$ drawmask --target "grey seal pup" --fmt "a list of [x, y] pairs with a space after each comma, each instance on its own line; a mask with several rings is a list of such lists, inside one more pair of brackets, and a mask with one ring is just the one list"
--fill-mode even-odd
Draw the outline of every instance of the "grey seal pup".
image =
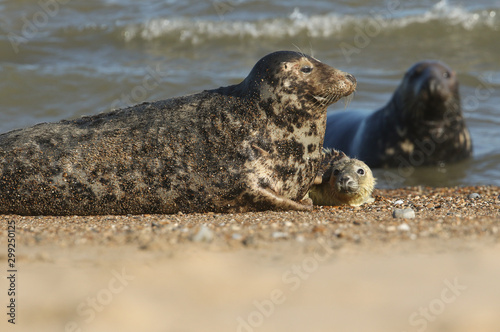
[[343, 152], [335, 150], [326, 150], [324, 161], [321, 167], [320, 172], [309, 192], [309, 196], [315, 205], [336, 206], [342, 205], [359, 206], [366, 203], [372, 203], [374, 200], [372, 193], [375, 187], [376, 181], [371, 170], [365, 163], [360, 160], [346, 156]]
[[472, 155], [472, 144], [470, 134], [465, 123], [460, 105], [459, 86], [455, 72], [442, 62], [434, 61], [423, 61], [415, 64], [407, 72], [388, 104], [375, 112], [350, 111], [344, 112], [333, 112], [328, 116], [324, 147], [343, 150], [347, 155], [361, 159], [370, 167], [390, 167], [436, 165], [464, 160]]
[[51, 123], [44, 123], [0, 135], [0, 214], [40, 215], [160, 214], [206, 212], [239, 212], [263, 210], [311, 210], [311, 201], [301, 201], [312, 184], [323, 157], [322, 149], [326, 120], [326, 107], [355, 91], [356, 81], [353, 76], [331, 67], [310, 56], [290, 51], [278, 51], [261, 58], [241, 83], [182, 97], [146, 103], [97, 115]]

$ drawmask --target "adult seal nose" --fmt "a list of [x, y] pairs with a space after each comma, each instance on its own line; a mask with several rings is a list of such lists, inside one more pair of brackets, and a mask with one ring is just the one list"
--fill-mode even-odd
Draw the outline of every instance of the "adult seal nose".
[[350, 74], [346, 74], [346, 78], [352, 82], [354, 84], [358, 83], [357, 82], [354, 76]]

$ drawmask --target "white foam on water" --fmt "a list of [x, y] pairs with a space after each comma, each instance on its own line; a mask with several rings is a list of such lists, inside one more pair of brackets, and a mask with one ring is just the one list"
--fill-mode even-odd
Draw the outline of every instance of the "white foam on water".
[[472, 30], [477, 27], [484, 26], [495, 29], [499, 29], [499, 23], [498, 10], [491, 10], [489, 11], [485, 10], [478, 12], [470, 12], [461, 6], [450, 5], [447, 0], [441, 0], [432, 7], [432, 8], [421, 15], [417, 15], [412, 17], [408, 17], [403, 19], [396, 25], [402, 27], [415, 23], [426, 23], [432, 21], [441, 21], [452, 26], [459, 26], [467, 30]]
[[499, 10], [484, 10], [477, 12], [471, 12], [460, 6], [450, 5], [446, 0], [442, 0], [430, 8], [417, 14], [412, 13], [405, 16], [403, 9], [385, 10], [362, 15], [341, 15], [334, 13], [330, 13], [322, 15], [305, 15], [296, 7], [289, 16], [272, 19], [248, 21], [216, 20], [197, 20], [190, 18], [156, 18], [139, 25], [132, 25], [126, 26], [123, 35], [126, 42], [137, 38], [151, 40], [168, 36], [173, 37], [182, 42], [189, 42], [195, 44], [208, 40], [224, 38], [275, 38], [294, 37], [300, 34], [306, 34], [310, 37], [330, 37], [343, 32], [352, 30], [356, 26], [365, 27], [369, 24], [378, 24], [381, 29], [400, 29], [413, 24], [425, 24], [431, 22], [437, 22], [451, 26], [458, 26], [467, 30], [472, 30], [478, 27], [488, 27], [495, 30], [500, 30], [500, 15]]

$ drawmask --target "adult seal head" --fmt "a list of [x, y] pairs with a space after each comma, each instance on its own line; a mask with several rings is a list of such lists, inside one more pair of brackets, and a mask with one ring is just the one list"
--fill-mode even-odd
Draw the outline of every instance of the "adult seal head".
[[460, 161], [472, 156], [472, 145], [470, 135], [465, 123], [461, 109], [457, 78], [455, 72], [443, 63], [436, 61], [422, 61], [411, 67], [405, 75], [401, 83], [386, 106], [374, 112], [351, 111], [345, 112], [333, 112], [328, 118], [325, 140], [325, 147], [340, 149], [349, 155], [361, 159], [371, 167], [389, 167], [433, 165]]
[[76, 120], [42, 124], [0, 135], [0, 214], [47, 215], [134, 214], [152, 213], [249, 211], [270, 209], [285, 210], [311, 210], [310, 201], [301, 201], [313, 182], [321, 161], [327, 106], [352, 93], [357, 85], [354, 77], [303, 54], [287, 51], [280, 51], [268, 55], [258, 61], [248, 76], [239, 84], [201, 92], [197, 94], [142, 104]]
[[325, 158], [318, 176], [310, 190], [309, 195], [315, 205], [337, 206], [342, 205], [359, 206], [366, 203], [372, 203], [375, 199], [371, 196], [375, 186], [376, 180], [373, 176], [371, 169], [363, 162], [357, 159], [350, 158], [340, 151], [332, 150], [327, 150], [325, 154]]

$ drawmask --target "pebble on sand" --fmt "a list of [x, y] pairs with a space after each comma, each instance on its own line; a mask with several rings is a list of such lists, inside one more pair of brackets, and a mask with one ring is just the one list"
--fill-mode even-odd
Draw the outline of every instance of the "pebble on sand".
[[243, 236], [241, 234], [237, 233], [233, 233], [231, 237], [234, 240], [238, 240], [238, 241], [243, 239]]
[[214, 233], [205, 225], [201, 225], [197, 233], [192, 237], [192, 241], [195, 242], [211, 242], [214, 238]]
[[275, 239], [286, 238], [288, 237], [288, 233], [284, 232], [279, 232], [277, 231], [272, 233], [272, 237]]
[[403, 231], [410, 231], [410, 226], [408, 224], [404, 223], [400, 224], [397, 228], [398, 230]]
[[395, 209], [393, 212], [393, 217], [396, 218], [407, 218], [407, 219], [411, 218], [415, 218], [415, 213], [411, 208], [407, 208], [405, 209]]
[[471, 199], [477, 199], [481, 198], [481, 195], [477, 193], [472, 193], [468, 195], [468, 198]]

